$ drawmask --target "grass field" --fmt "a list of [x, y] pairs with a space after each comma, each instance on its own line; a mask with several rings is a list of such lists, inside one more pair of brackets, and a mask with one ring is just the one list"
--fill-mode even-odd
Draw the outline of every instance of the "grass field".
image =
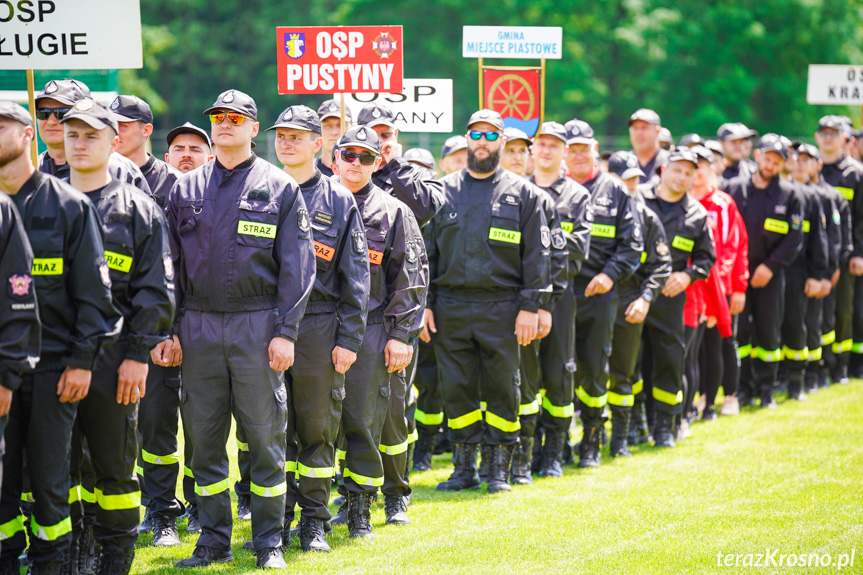
[[[436, 456], [433, 471], [410, 475], [414, 493], [409, 511], [411, 527], [385, 526], [382, 499], [373, 509], [372, 520], [378, 540], [350, 541], [346, 526], [336, 526], [327, 539], [333, 550], [330, 554], [303, 554], [295, 539], [286, 555], [289, 572], [378, 574], [501, 573], [680, 574], [715, 573], [863, 573], [863, 382], [854, 380], [850, 386], [833, 386], [810, 397], [805, 403], [780, 400], [779, 410], [745, 410], [741, 416], [693, 425], [692, 436], [667, 452], [644, 446], [632, 449], [636, 456], [626, 460], [604, 458], [602, 467], [588, 471], [567, 467], [563, 479], [537, 479], [532, 486], [519, 487], [507, 494], [437, 492], [434, 486], [452, 472], [447, 456]], [[183, 547], [154, 549], [151, 534], [141, 535], [133, 574], [156, 574], [170, 571], [174, 562], [191, 554], [196, 537], [185, 533], [185, 520], [179, 521]], [[745, 563], [759, 560], [755, 555], [769, 549], [782, 554], [832, 554], [833, 567], [795, 566], [743, 567]], [[233, 540], [234, 563], [208, 567], [207, 573], [237, 573], [255, 570], [254, 555], [239, 548], [251, 535], [248, 521], [235, 524]], [[719, 554], [740, 554], [739, 566], [719, 566]], [[854, 551], [854, 564], [838, 569], [839, 556]]]

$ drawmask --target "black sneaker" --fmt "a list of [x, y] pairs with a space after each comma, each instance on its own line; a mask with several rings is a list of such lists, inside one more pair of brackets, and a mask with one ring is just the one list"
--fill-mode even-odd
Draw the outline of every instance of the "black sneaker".
[[394, 496], [386, 495], [385, 500], [386, 524], [405, 525], [409, 525], [410, 521], [406, 514], [406, 507], [404, 497], [400, 496]]
[[197, 546], [191, 557], [177, 562], [174, 566], [176, 568], [189, 568], [204, 567], [213, 563], [225, 563], [233, 561], [233, 556], [230, 550], [221, 550], [205, 546]]
[[251, 520], [250, 496], [239, 496], [237, 502], [237, 520]]
[[280, 547], [268, 547], [256, 552], [257, 557], [256, 566], [262, 569], [284, 569], [288, 567], [283, 557], [282, 551]]
[[324, 538], [324, 521], [319, 519], [303, 516], [299, 520], [299, 527], [300, 531], [299, 538], [303, 551], [329, 552], [331, 550]]
[[181, 545], [181, 541], [178, 532], [175, 518], [162, 515], [156, 515], [153, 519], [153, 531], [154, 535], [153, 544], [154, 547], [170, 546], [177, 546]]

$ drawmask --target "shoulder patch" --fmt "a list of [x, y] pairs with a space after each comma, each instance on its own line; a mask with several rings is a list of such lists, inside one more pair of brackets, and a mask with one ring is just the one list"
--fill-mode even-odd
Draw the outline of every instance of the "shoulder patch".
[[415, 263], [418, 258], [418, 249], [414, 242], [408, 242], [406, 248], [406, 258], [409, 263]]
[[352, 245], [354, 252], [360, 255], [365, 254], [366, 248], [366, 243], [365, 236], [364, 232], [360, 231], [354, 231], [352, 234]]
[[163, 254], [163, 265], [166, 279], [171, 282], [174, 278], [174, 270], [171, 255], [169, 254]]
[[664, 257], [669, 254], [669, 250], [668, 246], [665, 242], [661, 241], [657, 243], [655, 250], [659, 256]]
[[542, 226], [540, 231], [541, 233], [541, 242], [544, 248], [548, 248], [551, 244], [550, 229], [546, 226]]
[[303, 232], [308, 232], [310, 228], [310, 221], [308, 211], [304, 208], [298, 209], [298, 225], [299, 229]]
[[99, 269], [100, 277], [101, 281], [106, 287], [111, 288], [111, 284], [109, 268], [106, 262], [104, 260], [99, 263]]
[[25, 297], [31, 294], [30, 289], [32, 281], [31, 275], [23, 274], [21, 275], [13, 275], [9, 278], [11, 295], [19, 297]]
[[551, 239], [552, 245], [555, 249], [559, 250], [563, 249], [566, 245], [566, 241], [563, 230], [560, 228], [556, 228], [551, 231]]

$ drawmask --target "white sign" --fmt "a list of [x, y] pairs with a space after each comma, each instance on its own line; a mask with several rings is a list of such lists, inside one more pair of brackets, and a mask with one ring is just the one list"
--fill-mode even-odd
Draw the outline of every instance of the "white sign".
[[562, 27], [523, 27], [463, 26], [463, 58], [505, 58], [528, 59], [562, 59]]
[[[352, 113], [354, 120], [358, 118], [360, 111], [365, 104], [375, 101], [389, 103], [395, 116], [395, 126], [402, 132], [452, 133], [453, 129], [453, 81], [449, 79], [413, 79], [403, 78], [403, 92], [392, 94], [375, 94], [367, 93], [345, 94], [345, 103]], [[340, 95], [334, 93], [334, 98], [338, 103]]]
[[810, 104], [835, 105], [863, 105], [863, 66], [839, 65], [809, 65], [808, 72], [807, 101]]
[[103, 69], [142, 68], [142, 58], [141, 25], [139, 0], [0, 0], [0, 69], [10, 70]]

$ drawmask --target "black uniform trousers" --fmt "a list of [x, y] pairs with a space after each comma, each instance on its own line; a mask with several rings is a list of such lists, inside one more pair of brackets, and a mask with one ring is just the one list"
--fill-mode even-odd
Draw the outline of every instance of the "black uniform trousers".
[[831, 359], [827, 361], [831, 366], [831, 371], [834, 378], [847, 375], [849, 356], [853, 346], [853, 314], [849, 312], [855, 304], [855, 290], [856, 278], [849, 273], [847, 269], [843, 269], [834, 290], [836, 299], [833, 301], [834, 311], [831, 315], [835, 318], [835, 333], [830, 338], [830, 332], [825, 329], [825, 338], [834, 340], [829, 344]]
[[808, 301], [805, 321], [807, 333], [807, 346], [809, 351], [808, 360], [806, 366], [806, 374], [805, 379], [807, 388], [817, 387], [820, 381], [821, 369], [821, 363], [823, 355], [822, 344], [822, 330], [824, 322], [824, 299], [817, 299], [813, 298]]
[[[520, 427], [518, 415], [521, 398], [519, 368], [519, 345], [514, 334], [515, 319], [519, 310], [513, 293], [484, 293], [459, 297], [439, 294], [435, 301], [434, 314], [438, 332], [434, 341], [445, 411], [448, 419], [448, 434], [450, 442], [462, 444], [511, 445], [517, 442]], [[481, 397], [487, 407], [484, 413], [481, 408]], [[484, 434], [483, 420], [486, 424]]]
[[863, 365], [863, 334], [863, 279], [856, 277], [853, 280], [854, 287], [853, 298], [853, 318], [852, 333], [853, 341], [850, 360], [854, 373], [851, 375], [858, 376]]
[[751, 287], [747, 289], [746, 303], [740, 321], [739, 354], [741, 358], [741, 366], [740, 389], [751, 397], [770, 392], [777, 378], [779, 362], [781, 358], [781, 330], [784, 310], [785, 280], [783, 270], [775, 273], [772, 279], [764, 288], [756, 289]]
[[782, 360], [779, 371], [780, 375], [779, 379], [802, 387], [805, 380], [805, 372], [810, 350], [808, 346], [807, 316], [808, 307], [812, 300], [806, 296], [804, 292], [807, 275], [804, 270], [787, 269], [784, 274], [785, 278], [785, 305], [781, 330], [782, 354]]
[[184, 352], [182, 368], [182, 412], [195, 447], [192, 461], [199, 514], [202, 530], [196, 545], [226, 550], [230, 548], [232, 525], [228, 460], [226, 449], [232, 413], [247, 435], [251, 459], [251, 500], [253, 545], [256, 551], [269, 547], [281, 547], [286, 489], [284, 464], [287, 418], [287, 394], [283, 375], [269, 368], [268, 348], [275, 332], [276, 310], [229, 313], [202, 312], [187, 309], [181, 320], [179, 333]]
[[[385, 495], [396, 496], [407, 496], [412, 493], [406, 476], [407, 462], [407, 454], [410, 434], [407, 413], [407, 408], [410, 394], [408, 380], [414, 370], [410, 368], [416, 364], [412, 362], [406, 369], [389, 374], [390, 393], [379, 447], [384, 475], [384, 482], [381, 490]], [[416, 348], [413, 355], [415, 360], [416, 354]]]
[[739, 376], [740, 359], [738, 355], [737, 340], [737, 329], [739, 314], [731, 317], [732, 325], [732, 335], [728, 337], [722, 337], [717, 327], [706, 328], [700, 350], [700, 372], [701, 376], [700, 393], [706, 397], [706, 409], [713, 406], [721, 385], [725, 396], [736, 394]]
[[[140, 401], [138, 417], [138, 426], [141, 439], [140, 466], [143, 471], [142, 491], [148, 500], [147, 507], [151, 514], [175, 517], [183, 514], [184, 506], [176, 496], [176, 485], [180, 467], [179, 463], [178, 440], [181, 383], [180, 366], [172, 367], [163, 367], [150, 362], [147, 383], [146, 395]], [[186, 460], [190, 461], [191, 439], [185, 436], [185, 447]]]
[[617, 314], [614, 327], [612, 342], [612, 350], [609, 362], [609, 381], [608, 402], [612, 412], [626, 413], [631, 410], [635, 402], [635, 397], [643, 388], [638, 374], [639, 354], [641, 347], [641, 340], [644, 322], [632, 324], [626, 321], [625, 314], [627, 307], [641, 295], [637, 292], [630, 291], [620, 296]]
[[[94, 536], [103, 547], [117, 547], [127, 551], [133, 549], [138, 536], [137, 529], [140, 518], [141, 494], [135, 468], [138, 451], [137, 434], [138, 402], [125, 405], [117, 403], [118, 370], [125, 357], [127, 342], [121, 341], [107, 348], [97, 361], [88, 394], [78, 405], [71, 445], [72, 471], [71, 483], [73, 491], [81, 485], [80, 467], [86, 441], [94, 474], [95, 517]], [[71, 516], [73, 529], [73, 539], [77, 540], [83, 530], [84, 503], [80, 499], [72, 504]]]
[[[540, 390], [541, 402], [540, 419], [543, 428], [556, 433], [568, 431], [574, 411], [573, 397], [574, 393], [574, 374], [576, 370], [575, 347], [577, 301], [573, 290], [568, 287], [556, 303], [552, 315], [552, 331], [539, 342], [539, 358], [541, 370]], [[529, 391], [524, 391], [522, 402], [533, 401], [534, 397]]]
[[346, 392], [345, 375], [336, 372], [332, 359], [332, 351], [336, 344], [339, 323], [334, 304], [330, 313], [307, 313], [301, 322], [295, 349], [295, 363], [288, 371], [286, 379], [289, 401], [286, 465], [286, 478], [289, 488], [286, 504], [286, 518], [293, 519], [294, 502], [299, 504], [303, 515], [327, 521], [331, 518], [328, 506], [335, 465], [335, 445]]
[[249, 443], [246, 434], [237, 419], [235, 436], [237, 448], [237, 464], [239, 472], [239, 477], [234, 486], [234, 490], [238, 498], [243, 497], [249, 497], [251, 494], [251, 458], [249, 450]]
[[706, 322], [702, 322], [695, 328], [684, 326], [685, 338], [685, 350], [682, 411], [682, 415], [686, 417], [692, 410], [695, 393], [700, 390], [703, 375], [700, 360], [700, 350], [703, 345], [706, 328]]
[[520, 425], [519, 436], [524, 438], [532, 437], [535, 433], [539, 416], [539, 398], [542, 373], [540, 353], [541, 343], [551, 335], [541, 340], [534, 340], [527, 346], [523, 346], [519, 353], [520, 357], [519, 369], [520, 375], [520, 381], [521, 403], [519, 407], [519, 421]]
[[575, 392], [582, 405], [582, 417], [588, 419], [599, 419], [608, 400], [609, 359], [611, 355], [614, 326], [617, 314], [619, 298], [616, 286], [604, 294], [585, 297], [584, 292], [590, 280], [580, 276], [573, 281], [573, 285], [578, 313], [575, 319], [575, 352], [577, 367], [575, 374]]
[[[417, 349], [417, 365], [414, 384], [418, 392], [415, 415], [416, 425], [419, 430], [433, 433], [439, 430], [444, 421], [444, 412], [437, 367], [434, 350], [434, 346], [432, 342], [427, 343], [420, 340]], [[433, 338], [438, 336], [432, 334]]]
[[357, 355], [357, 360], [345, 375], [345, 388], [341, 424], [344, 437], [345, 456], [344, 480], [338, 491], [343, 494], [350, 492], [356, 493], [373, 492], [383, 485], [384, 479], [383, 465], [379, 448], [391, 390], [389, 373], [386, 368], [384, 350], [389, 338], [380, 310], [369, 312], [369, 318], [362, 345]]
[[0, 498], [0, 531], [3, 535], [2, 562], [14, 559], [27, 547], [21, 503], [23, 457], [26, 452], [29, 470], [29, 480], [34, 499], [30, 504], [30, 527], [32, 534], [28, 554], [30, 561], [36, 563], [61, 563], [72, 538], [69, 498], [70, 494], [70, 452], [71, 438], [77, 403], [60, 403], [57, 393], [57, 385], [63, 370], [58, 369], [28, 374], [23, 377], [20, 388], [14, 393], [5, 431], [6, 450], [3, 463], [2, 494]]
[[646, 319], [641, 341], [649, 340], [651, 357], [650, 376], [652, 403], [654, 411], [674, 415], [679, 415], [683, 401], [683, 383], [686, 348], [685, 341], [685, 328], [683, 320], [683, 311], [686, 300], [685, 291], [672, 299], [659, 294], [652, 303]]

